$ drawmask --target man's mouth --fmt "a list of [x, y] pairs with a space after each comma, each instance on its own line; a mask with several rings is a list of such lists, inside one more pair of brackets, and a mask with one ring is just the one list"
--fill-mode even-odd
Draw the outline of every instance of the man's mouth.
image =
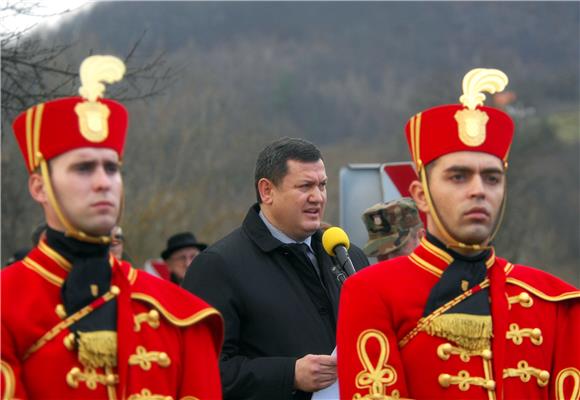
[[92, 204], [91, 206], [97, 208], [110, 208], [114, 207], [113, 203], [108, 201], [100, 201]]
[[480, 207], [475, 207], [471, 209], [464, 213], [464, 216], [470, 219], [477, 220], [485, 220], [489, 219], [490, 215], [486, 208]]
[[320, 214], [320, 209], [316, 208], [310, 208], [312, 209], [307, 209], [303, 212], [306, 214], [310, 216], [319, 216]]

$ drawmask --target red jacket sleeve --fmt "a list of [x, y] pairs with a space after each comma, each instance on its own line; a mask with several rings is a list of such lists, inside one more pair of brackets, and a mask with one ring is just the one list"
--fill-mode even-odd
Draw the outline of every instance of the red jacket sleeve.
[[204, 400], [222, 399], [222, 394], [218, 361], [219, 353], [214, 342], [214, 338], [207, 323], [201, 322], [184, 329], [184, 339], [183, 354], [184, 354], [181, 383], [178, 393], [180, 398], [191, 396], [197, 399]]
[[563, 400], [566, 399], [577, 399], [580, 394], [580, 341], [577, 337], [577, 332], [580, 326], [580, 300], [573, 299], [559, 303], [558, 318], [553, 362], [552, 375], [550, 378], [549, 399]]
[[1, 330], [1, 371], [0, 390], [2, 399], [24, 399], [28, 398], [21, 380], [21, 365], [15, 351], [15, 346], [11, 334], [3, 322]]
[[391, 323], [392, 319], [388, 308], [375, 287], [365, 280], [365, 273], [360, 273], [348, 279], [342, 289], [339, 310], [339, 316], [337, 336], [338, 370], [338, 376], [341, 399], [351, 399], [355, 396], [360, 397], [371, 395], [377, 398], [388, 399], [408, 396], [402, 362], [398, 349], [397, 340]]

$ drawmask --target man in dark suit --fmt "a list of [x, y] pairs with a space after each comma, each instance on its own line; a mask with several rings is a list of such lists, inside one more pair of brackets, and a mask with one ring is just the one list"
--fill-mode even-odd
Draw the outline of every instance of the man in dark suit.
[[[258, 202], [252, 206], [240, 227], [207, 249], [194, 260], [185, 277], [183, 287], [205, 299], [223, 314], [226, 326], [226, 335], [220, 361], [225, 399], [309, 399], [312, 393], [329, 386], [336, 380], [336, 356], [330, 355], [335, 347], [335, 337], [340, 284], [336, 274], [335, 261], [323, 251], [320, 228], [327, 199], [327, 178], [321, 154], [317, 147], [311, 143], [301, 139], [283, 138], [267, 146], [258, 156], [255, 173], [255, 185]], [[369, 265], [368, 261], [361, 249], [351, 246], [350, 256], [356, 269]]]

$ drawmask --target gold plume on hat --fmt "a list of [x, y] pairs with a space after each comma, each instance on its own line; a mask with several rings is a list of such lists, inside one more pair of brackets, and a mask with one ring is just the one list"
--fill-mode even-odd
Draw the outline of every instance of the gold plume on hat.
[[86, 140], [96, 143], [104, 141], [109, 136], [108, 123], [110, 111], [106, 104], [97, 101], [98, 97], [103, 97], [105, 86], [102, 82], [111, 84], [122, 79], [126, 69], [123, 61], [116, 57], [108, 55], [95, 55], [87, 58], [83, 61], [80, 67], [80, 72], [81, 86], [78, 93], [87, 100], [76, 105], [75, 110], [78, 116], [80, 132]]
[[81, 86], [78, 93], [89, 101], [93, 102], [104, 94], [105, 86], [102, 82], [110, 84], [118, 81], [122, 79], [126, 70], [124, 62], [116, 57], [108, 55], [95, 55], [87, 58], [83, 61], [80, 67], [80, 72]]
[[478, 105], [482, 105], [486, 97], [482, 92], [485, 91], [492, 94], [498, 92], [502, 92], [508, 83], [508, 78], [506, 74], [497, 69], [476, 68], [468, 72], [465, 76], [462, 83], [463, 93], [459, 100], [463, 105], [472, 110], [474, 110]]

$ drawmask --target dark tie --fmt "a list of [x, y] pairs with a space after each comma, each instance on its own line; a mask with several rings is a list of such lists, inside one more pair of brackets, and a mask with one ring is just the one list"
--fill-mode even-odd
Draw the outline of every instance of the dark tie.
[[316, 273], [320, 280], [320, 272], [316, 262], [315, 255], [307, 244], [302, 242], [303, 243], [295, 243], [294, 245], [298, 250], [298, 251], [302, 256], [302, 257], [308, 265], [312, 267], [312, 268]]
[[334, 318], [332, 310], [332, 304], [326, 291], [326, 287], [317, 272], [308, 254], [308, 245], [304, 243], [293, 243], [288, 245], [293, 251], [299, 260], [301, 262], [295, 264], [294, 266], [308, 293], [313, 302], [316, 306], [322, 317], [328, 318], [329, 327], [334, 331]]

